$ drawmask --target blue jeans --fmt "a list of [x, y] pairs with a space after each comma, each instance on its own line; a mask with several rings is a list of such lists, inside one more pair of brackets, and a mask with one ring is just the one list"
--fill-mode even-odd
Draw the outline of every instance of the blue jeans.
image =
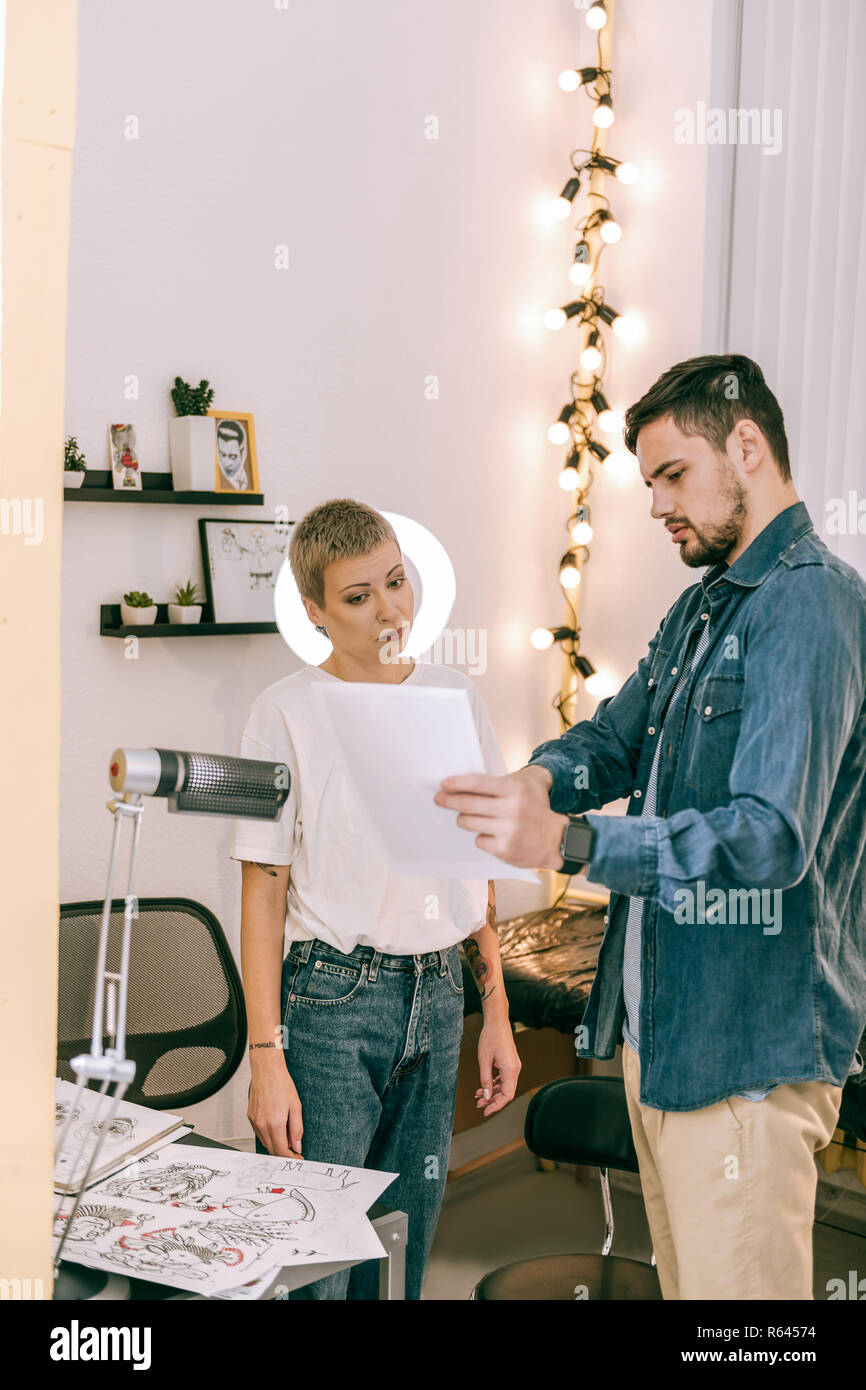
[[[319, 940], [293, 941], [283, 964], [281, 998], [287, 1067], [301, 1099], [303, 1125], [302, 1154], [313, 1162], [338, 1163], [399, 1173], [380, 1200], [407, 1213], [406, 1298], [418, 1300], [444, 1194], [449, 1158], [463, 1020], [462, 970], [457, 946], [416, 955], [389, 955], [364, 945], [346, 955]], [[369, 1260], [289, 1293], [291, 1299], [377, 1299], [380, 1261]], [[256, 1153], [268, 1152], [256, 1138]]]

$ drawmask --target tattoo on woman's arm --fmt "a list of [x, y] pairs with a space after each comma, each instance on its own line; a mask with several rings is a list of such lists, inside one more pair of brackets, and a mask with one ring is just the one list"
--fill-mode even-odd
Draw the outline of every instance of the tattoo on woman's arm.
[[483, 957], [475, 937], [468, 937], [463, 944], [466, 957], [473, 974], [478, 991], [482, 1000], [490, 998], [495, 991], [496, 985], [488, 982], [491, 967], [490, 961]]
[[253, 861], [256, 867], [258, 867], [271, 876], [278, 877], [276, 869], [272, 866], [257, 861]]

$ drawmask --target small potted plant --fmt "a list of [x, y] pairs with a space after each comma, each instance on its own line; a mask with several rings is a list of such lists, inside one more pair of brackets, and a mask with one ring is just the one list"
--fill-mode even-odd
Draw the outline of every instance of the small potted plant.
[[85, 456], [80, 451], [75, 436], [70, 436], [65, 440], [64, 459], [64, 488], [73, 488], [82, 486], [87, 468]]
[[157, 612], [157, 604], [146, 591], [133, 591], [123, 594], [121, 605], [121, 620], [123, 626], [149, 625], [155, 623]]
[[203, 380], [194, 388], [177, 376], [170, 392], [178, 417], [169, 420], [169, 447], [174, 491], [214, 491], [216, 482], [216, 446], [215, 419], [206, 414], [215, 394], [207, 380]]
[[191, 579], [184, 585], [176, 585], [173, 595], [173, 601], [168, 602], [168, 615], [170, 623], [191, 624], [201, 622], [202, 604], [197, 594], [196, 586]]

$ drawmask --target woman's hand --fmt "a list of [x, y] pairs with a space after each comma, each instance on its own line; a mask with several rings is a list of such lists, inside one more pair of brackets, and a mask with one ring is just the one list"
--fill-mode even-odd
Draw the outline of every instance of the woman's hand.
[[[500, 1110], [514, 1098], [519, 1074], [522, 1064], [516, 1049], [507, 1013], [485, 1018], [478, 1043], [478, 1056], [481, 1086], [475, 1093], [477, 1107], [483, 1110], [485, 1118]], [[498, 1077], [493, 1078], [493, 1067], [498, 1070]]]
[[272, 1156], [301, 1157], [301, 1143], [303, 1130], [301, 1102], [294, 1083], [286, 1067], [284, 1055], [278, 1050], [273, 1050], [273, 1055], [263, 1059], [257, 1059], [253, 1066], [248, 1105], [248, 1118], [258, 1138]]

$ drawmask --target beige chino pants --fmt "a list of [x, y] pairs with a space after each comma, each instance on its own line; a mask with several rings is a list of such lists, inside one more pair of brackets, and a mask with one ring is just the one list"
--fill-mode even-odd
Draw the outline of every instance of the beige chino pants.
[[781, 1084], [758, 1103], [734, 1096], [693, 1111], [663, 1111], [639, 1103], [640, 1063], [638, 1054], [623, 1041], [624, 1083], [645, 1203], [663, 1299], [797, 1300], [813, 1298], [812, 1232], [817, 1184], [815, 1153], [829, 1144], [838, 1120], [843, 1088], [823, 1081]]

